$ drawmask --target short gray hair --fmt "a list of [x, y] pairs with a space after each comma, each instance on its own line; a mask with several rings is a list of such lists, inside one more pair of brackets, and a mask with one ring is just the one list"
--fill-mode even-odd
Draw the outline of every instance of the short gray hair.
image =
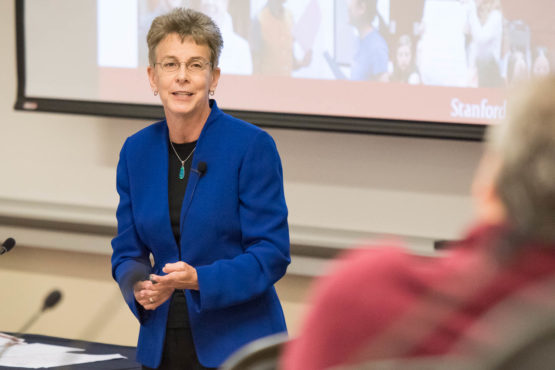
[[509, 219], [516, 229], [515, 231], [527, 237], [548, 242], [555, 242], [555, 75], [546, 78], [535, 80], [514, 93], [510, 101], [508, 119], [504, 123], [490, 129], [489, 147], [500, 156], [501, 162], [499, 172], [496, 179], [496, 190], [507, 211]]
[[192, 9], [177, 8], [166, 14], [156, 17], [153, 21], [147, 36], [149, 60], [150, 65], [154, 67], [156, 56], [156, 48], [163, 39], [170, 34], [177, 33], [183, 41], [187, 36], [192, 38], [196, 44], [209, 46], [210, 52], [210, 61], [213, 68], [217, 67], [223, 44], [223, 40], [219, 28], [211, 18], [202, 13]]

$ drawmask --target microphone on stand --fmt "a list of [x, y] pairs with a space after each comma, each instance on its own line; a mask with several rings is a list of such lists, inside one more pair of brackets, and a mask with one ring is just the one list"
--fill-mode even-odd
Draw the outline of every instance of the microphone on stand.
[[61, 299], [62, 295], [60, 290], [55, 289], [49, 293], [43, 302], [42, 308], [29, 319], [23, 326], [15, 335], [17, 337], [25, 333], [30, 326], [35, 323], [38, 319], [45, 311], [54, 307], [58, 304]]
[[8, 238], [3, 242], [1, 247], [0, 248], [0, 255], [10, 251], [15, 245], [16, 244], [14, 239], [10, 237], [11, 238]]
[[21, 336], [28, 330], [30, 326], [36, 322], [45, 311], [54, 307], [58, 304], [62, 297], [61, 290], [55, 289], [48, 294], [45, 298], [42, 305], [41, 309], [32, 316], [17, 332], [12, 335], [12, 339], [13, 343], [4, 345], [4, 348], [0, 352], [0, 358], [10, 346], [19, 342]]

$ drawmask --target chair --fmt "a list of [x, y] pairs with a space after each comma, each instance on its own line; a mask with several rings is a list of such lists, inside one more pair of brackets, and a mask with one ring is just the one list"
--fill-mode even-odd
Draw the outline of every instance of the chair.
[[220, 367], [221, 370], [273, 370], [277, 369], [278, 362], [283, 346], [288, 340], [288, 335], [285, 333], [280, 333], [261, 338], [250, 343], [244, 346], [231, 355]]

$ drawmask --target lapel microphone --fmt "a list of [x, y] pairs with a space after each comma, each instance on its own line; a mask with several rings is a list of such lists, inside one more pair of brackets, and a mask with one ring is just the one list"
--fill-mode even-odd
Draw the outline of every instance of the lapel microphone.
[[198, 176], [201, 177], [205, 174], [207, 170], [207, 166], [206, 162], [202, 161], [200, 161], [197, 165], [197, 169], [193, 169], [191, 170], [195, 172], [200, 175]]

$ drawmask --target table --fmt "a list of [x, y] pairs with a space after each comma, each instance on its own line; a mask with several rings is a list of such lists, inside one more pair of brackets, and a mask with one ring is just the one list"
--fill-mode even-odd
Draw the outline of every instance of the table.
[[[26, 334], [21, 337], [28, 343], [40, 343], [45, 344], [79, 348], [83, 349], [88, 354], [109, 354], [118, 353], [128, 358], [126, 359], [118, 359], [66, 366], [47, 368], [54, 370], [74, 370], [93, 369], [114, 370], [137, 369], [141, 369], [141, 364], [135, 361], [136, 347], [123, 346], [62, 338], [40, 335]], [[22, 370], [25, 368], [17, 368], [0, 366], [0, 370]]]

